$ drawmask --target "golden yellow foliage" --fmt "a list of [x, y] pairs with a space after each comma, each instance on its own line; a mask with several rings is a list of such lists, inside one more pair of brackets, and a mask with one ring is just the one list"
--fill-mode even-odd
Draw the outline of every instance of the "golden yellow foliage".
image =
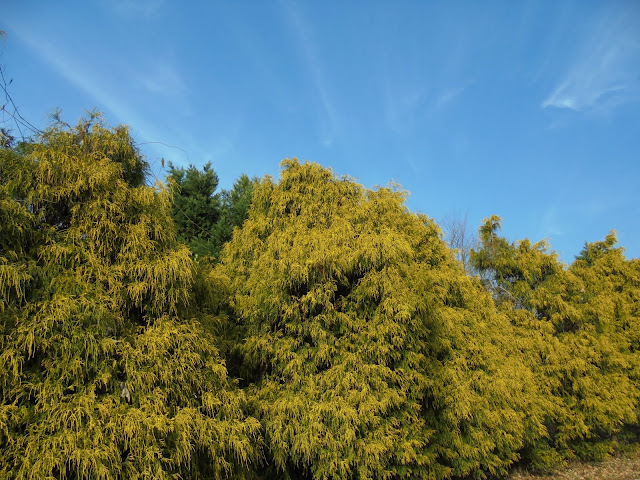
[[264, 427], [268, 459], [274, 477], [328, 479], [427, 478], [504, 473], [525, 443], [544, 435], [543, 417], [531, 371], [525, 367], [512, 340], [512, 326], [506, 317], [497, 313], [489, 295], [463, 272], [442, 240], [437, 226], [427, 217], [410, 213], [404, 205], [405, 193], [392, 187], [369, 191], [347, 178], [336, 178], [332, 172], [315, 164], [299, 164], [295, 159], [284, 162], [280, 182], [265, 179], [256, 190], [248, 219], [223, 251], [219, 274], [228, 276], [231, 286], [231, 324], [238, 324], [243, 341], [238, 348], [254, 409]]
[[0, 255], [0, 401], [0, 477], [20, 479], [70, 478], [79, 479], [188, 478], [237, 478], [248, 474], [247, 464], [257, 461], [260, 439], [258, 421], [243, 415], [243, 396], [228, 378], [223, 361], [199, 322], [178, 317], [190, 299], [195, 267], [187, 247], [177, 242], [171, 214], [171, 195], [162, 185], [148, 187], [143, 184], [145, 163], [136, 150], [125, 127], [109, 129], [95, 116], [70, 129], [55, 125], [24, 152], [0, 150], [0, 218], [9, 220], [0, 237], [3, 246]]
[[547, 252], [547, 246], [542, 242], [533, 245], [527, 240], [511, 244], [496, 235], [501, 223], [498, 217], [492, 217], [480, 228], [481, 246], [472, 253], [472, 260], [485, 276], [487, 283], [504, 312], [513, 319], [523, 343], [524, 359], [536, 375], [536, 382], [547, 403], [545, 424], [548, 430], [548, 438], [530, 449], [526, 456], [535, 466], [544, 467], [575, 457], [601, 459], [612, 452], [626, 435], [625, 429], [633, 430], [638, 424], [637, 410], [640, 398], [639, 379], [640, 354], [638, 341], [640, 330], [640, 265], [637, 260], [626, 261], [620, 248], [615, 248], [616, 238], [612, 233], [602, 242], [587, 244], [584, 250], [568, 268], [559, 262], [557, 255]]

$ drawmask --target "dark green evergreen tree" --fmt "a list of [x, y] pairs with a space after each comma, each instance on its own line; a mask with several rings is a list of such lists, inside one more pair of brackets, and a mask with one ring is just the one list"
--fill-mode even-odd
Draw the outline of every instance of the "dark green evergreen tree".
[[258, 182], [257, 178], [251, 179], [246, 175], [242, 175], [239, 179], [235, 181], [231, 190], [223, 190], [220, 195], [221, 199], [221, 211], [220, 217], [214, 229], [217, 247], [215, 254], [217, 258], [224, 244], [231, 240], [233, 234], [233, 230], [237, 227], [241, 227], [248, 216], [248, 213], [251, 203], [253, 191]]
[[210, 163], [206, 164], [201, 171], [192, 165], [187, 168], [177, 167], [169, 163], [169, 175], [167, 179], [170, 186], [174, 189], [172, 211], [177, 230], [179, 239], [189, 245], [194, 253], [201, 256], [211, 254], [216, 248], [215, 244], [214, 231], [220, 217], [221, 202], [218, 194], [215, 193], [219, 180]]
[[230, 240], [235, 227], [241, 226], [246, 218], [251, 199], [253, 188], [257, 181], [243, 175], [235, 182], [231, 190], [217, 193], [218, 177], [208, 162], [201, 171], [193, 165], [186, 169], [177, 167], [170, 163], [168, 181], [174, 192], [173, 216], [177, 227], [179, 239], [188, 244], [195, 255], [217, 258], [223, 245]]

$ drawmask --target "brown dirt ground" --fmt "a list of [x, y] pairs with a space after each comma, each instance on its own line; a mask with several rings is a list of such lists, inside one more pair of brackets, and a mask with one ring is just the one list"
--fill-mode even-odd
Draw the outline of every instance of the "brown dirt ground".
[[508, 478], [510, 480], [640, 480], [640, 455], [633, 456], [621, 456], [608, 459], [600, 463], [595, 464], [585, 463], [577, 463], [569, 465], [568, 467], [557, 472], [549, 474], [531, 474], [526, 472], [516, 471], [511, 474]]

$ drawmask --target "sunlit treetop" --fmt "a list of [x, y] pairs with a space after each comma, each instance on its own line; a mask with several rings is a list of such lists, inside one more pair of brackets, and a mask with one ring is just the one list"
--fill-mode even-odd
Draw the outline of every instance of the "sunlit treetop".
[[246, 382], [256, 413], [264, 427], [270, 475], [297, 478], [444, 478], [482, 472], [498, 473], [515, 460], [530, 427], [531, 439], [540, 433], [531, 375], [517, 359], [508, 358], [510, 325], [506, 318], [496, 314], [488, 294], [467, 276], [441, 238], [440, 229], [426, 216], [410, 213], [405, 205], [406, 193], [394, 187], [370, 190], [317, 164], [285, 160], [279, 181], [264, 179], [254, 192], [248, 219], [223, 251], [218, 272], [230, 281], [231, 326], [239, 328], [241, 367], [236, 369]]
[[242, 414], [243, 397], [230, 382], [217, 350], [196, 319], [180, 317], [190, 300], [194, 266], [189, 249], [178, 242], [171, 214], [171, 193], [161, 185], [148, 187], [143, 183], [146, 164], [138, 152], [125, 127], [109, 128], [94, 114], [73, 128], [57, 123], [23, 151], [0, 149], [0, 218], [9, 222], [0, 231], [0, 300], [0, 477], [21, 479], [44, 478], [110, 479], [149, 478], [238, 478], [248, 473], [247, 465], [257, 460], [259, 440], [258, 422]]

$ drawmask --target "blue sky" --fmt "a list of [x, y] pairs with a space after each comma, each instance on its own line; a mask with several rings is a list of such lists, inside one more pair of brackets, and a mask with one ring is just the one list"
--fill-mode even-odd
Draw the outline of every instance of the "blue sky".
[[0, 60], [12, 82], [10, 91], [23, 116], [42, 127], [53, 110], [61, 107], [65, 121], [73, 123], [87, 110], [97, 106], [111, 124], [126, 123], [159, 177], [161, 156], [179, 165], [212, 163], [226, 189], [240, 174], [277, 176], [281, 159], [292, 157], [317, 162], [370, 187], [396, 181], [409, 191], [408, 207], [440, 220], [448, 216], [465, 217], [473, 230], [487, 215], [500, 214], [507, 239], [547, 239], [567, 262], [589, 241], [601, 240], [614, 228], [629, 258], [640, 257], [640, 4], [636, 1], [460, 1], [248, 1], [91, 0], [59, 2], [20, 0], [4, 0], [0, 28], [8, 32]]

